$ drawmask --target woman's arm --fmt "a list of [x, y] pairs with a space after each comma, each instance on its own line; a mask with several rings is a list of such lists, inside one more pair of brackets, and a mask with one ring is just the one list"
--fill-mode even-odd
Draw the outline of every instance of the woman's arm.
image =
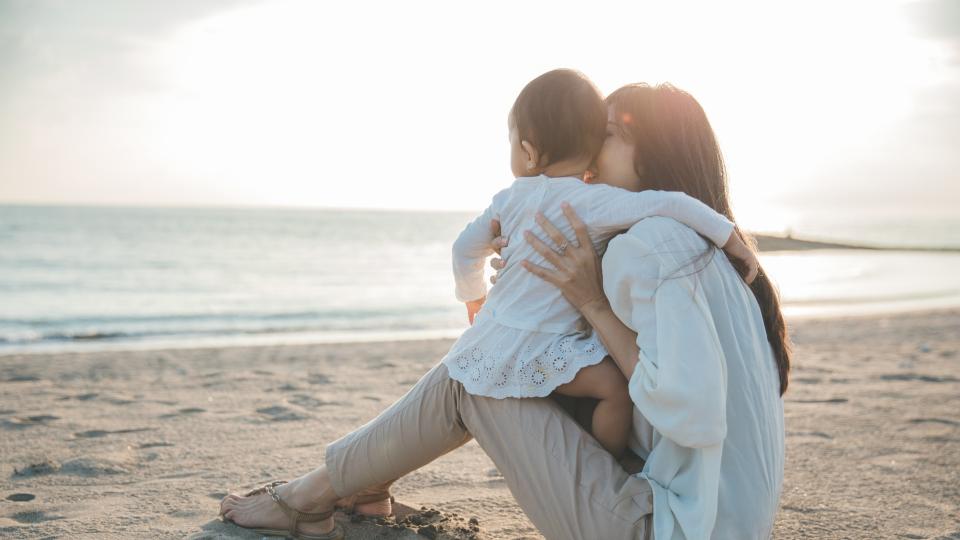
[[558, 287], [570, 303], [579, 310], [598, 334], [605, 347], [627, 378], [631, 377], [639, 357], [639, 348], [636, 343], [637, 334], [623, 323], [614, 313], [603, 291], [600, 259], [588, 237], [586, 227], [569, 205], [563, 204], [563, 212], [575, 231], [577, 241], [569, 244], [560, 231], [541, 215], [537, 215], [537, 222], [558, 245], [567, 245], [562, 257], [528, 231], [524, 234], [528, 242], [554, 266], [554, 271], [525, 261], [521, 263], [527, 270]]

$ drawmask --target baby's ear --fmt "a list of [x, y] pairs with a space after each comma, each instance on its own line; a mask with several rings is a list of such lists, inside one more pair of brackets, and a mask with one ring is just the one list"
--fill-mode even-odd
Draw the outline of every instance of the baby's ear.
[[532, 144], [529, 141], [523, 140], [520, 144], [526, 156], [525, 165], [527, 170], [531, 171], [539, 165], [541, 157], [539, 150]]

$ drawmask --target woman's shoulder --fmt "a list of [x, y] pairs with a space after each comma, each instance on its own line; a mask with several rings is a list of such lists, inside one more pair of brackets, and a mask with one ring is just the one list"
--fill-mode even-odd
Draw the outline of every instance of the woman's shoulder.
[[672, 218], [659, 216], [652, 216], [639, 221], [628, 230], [612, 239], [609, 244], [607, 253], [623, 251], [628, 251], [635, 256], [639, 253], [651, 255], [668, 255], [672, 258], [678, 252], [694, 251], [701, 252], [708, 247], [708, 242], [693, 229]]
[[633, 225], [625, 234], [648, 240], [653, 239], [657, 240], [665, 238], [674, 238], [703, 244], [705, 241], [694, 229], [670, 217], [658, 216], [651, 216], [640, 221]]

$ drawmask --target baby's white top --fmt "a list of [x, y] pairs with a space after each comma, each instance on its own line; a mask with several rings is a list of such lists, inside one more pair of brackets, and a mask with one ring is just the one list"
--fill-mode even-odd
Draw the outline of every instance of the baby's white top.
[[550, 245], [554, 244], [535, 222], [538, 210], [572, 241], [576, 236], [562, 212], [561, 204], [567, 201], [586, 225], [594, 247], [602, 253], [607, 240], [644, 218], [654, 216], [670, 217], [689, 226], [721, 247], [728, 240], [733, 228], [732, 223], [701, 202], [683, 193], [650, 190], [634, 192], [602, 184], [588, 184], [575, 177], [552, 178], [541, 175], [534, 177], [520, 177], [508, 188], [496, 194], [490, 206], [464, 229], [453, 245], [453, 265], [457, 299], [464, 302], [486, 297], [487, 291], [483, 275], [486, 256], [493, 254], [490, 221], [495, 217], [500, 218], [502, 234], [510, 239], [502, 254], [508, 265], [498, 274], [498, 280], [484, 306], [490, 318], [509, 326], [537, 331], [564, 332], [572, 329], [580, 315], [565, 301], [557, 288], [522, 268], [520, 263], [525, 259], [542, 266], [552, 267], [522, 236], [528, 229]]
[[[563, 215], [561, 204], [567, 201], [585, 224], [594, 247], [602, 254], [607, 240], [644, 218], [652, 216], [671, 217], [701, 233], [717, 245], [725, 244], [734, 228], [731, 222], [701, 202], [683, 193], [658, 191], [633, 192], [602, 184], [587, 184], [575, 177], [554, 178], [542, 176], [519, 178], [508, 188], [495, 195], [491, 205], [460, 234], [453, 247], [453, 267], [458, 301], [469, 301], [488, 296], [473, 326], [464, 333], [444, 359], [453, 378], [462, 382], [470, 393], [495, 397], [529, 397], [546, 395], [557, 386], [570, 381], [579, 368], [598, 362], [607, 353], [596, 339], [588, 340], [576, 329], [581, 315], [562, 295], [558, 288], [524, 269], [520, 263], [524, 260], [546, 267], [552, 267], [522, 236], [528, 229], [550, 245], [554, 244], [537, 225], [535, 217], [538, 210], [572, 241], [575, 237], [572, 227]], [[490, 223], [495, 216], [499, 218], [503, 235], [509, 238], [509, 245], [501, 252], [508, 265], [499, 272], [497, 283], [488, 294], [484, 278], [485, 259], [493, 253]]]

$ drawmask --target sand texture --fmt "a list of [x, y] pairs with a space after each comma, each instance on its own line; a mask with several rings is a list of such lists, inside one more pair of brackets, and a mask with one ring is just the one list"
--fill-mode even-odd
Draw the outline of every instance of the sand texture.
[[[450, 341], [411, 342], [0, 356], [0, 538], [258, 538], [216, 518], [219, 499], [228, 491], [248, 489], [272, 479], [292, 478], [322, 463], [324, 445], [373, 417], [411, 386], [449, 348]], [[960, 538], [960, 311], [800, 322], [793, 323], [796, 354], [791, 387], [786, 396], [787, 471], [775, 538]], [[401, 527], [390, 521], [353, 523], [341, 516], [350, 538], [425, 538], [444, 524], [445, 538], [541, 538], [509, 494], [502, 477], [474, 441], [396, 483], [394, 495], [409, 506], [441, 509], [419, 515]]]

